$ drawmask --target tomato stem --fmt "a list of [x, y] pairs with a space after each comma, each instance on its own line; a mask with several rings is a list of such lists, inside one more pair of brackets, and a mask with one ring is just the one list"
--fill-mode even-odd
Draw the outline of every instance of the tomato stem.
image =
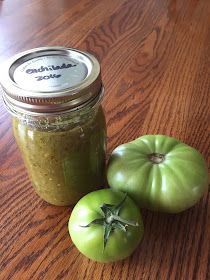
[[111, 223], [116, 221], [126, 224], [124, 225], [138, 226], [138, 223], [136, 222], [126, 220], [121, 217], [117, 215], [110, 215], [106, 220], [106, 222], [111, 224]]
[[165, 159], [165, 155], [160, 153], [153, 153], [148, 155], [150, 161], [155, 164], [159, 164], [163, 162]]
[[103, 252], [105, 248], [111, 233], [116, 229], [121, 230], [125, 232], [128, 230], [126, 229], [128, 225], [133, 226], [139, 226], [138, 222], [130, 221], [129, 221], [125, 219], [120, 216], [120, 212], [126, 199], [127, 195], [126, 193], [124, 197], [117, 205], [105, 204], [104, 204], [100, 207], [103, 213], [103, 216], [90, 222], [89, 224], [81, 226], [82, 227], [87, 228], [85, 227], [89, 227], [94, 224], [96, 225], [97, 224], [104, 227], [104, 243]]

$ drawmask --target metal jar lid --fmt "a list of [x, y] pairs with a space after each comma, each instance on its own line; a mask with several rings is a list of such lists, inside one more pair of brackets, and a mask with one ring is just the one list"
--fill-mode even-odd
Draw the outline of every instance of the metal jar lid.
[[3, 89], [3, 99], [7, 107], [11, 110], [33, 115], [48, 114], [70, 110], [74, 110], [95, 102], [99, 99], [102, 94], [103, 90], [100, 73], [100, 66], [98, 61], [92, 54], [75, 49], [60, 47], [41, 47], [23, 52], [13, 57], [4, 63], [1, 67], [0, 83]]

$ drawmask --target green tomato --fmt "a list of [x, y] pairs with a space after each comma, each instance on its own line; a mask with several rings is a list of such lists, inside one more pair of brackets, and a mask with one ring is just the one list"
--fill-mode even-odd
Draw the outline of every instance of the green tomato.
[[162, 135], [145, 135], [135, 140], [117, 147], [113, 152], [108, 162], [107, 175], [108, 182], [111, 188], [125, 192], [138, 203], [139, 206], [152, 210], [171, 213], [175, 213], [180, 212], [194, 205], [201, 197], [208, 188], [208, 172], [207, 165], [203, 157], [198, 151], [174, 138]]
[[69, 233], [73, 242], [80, 252], [92, 260], [106, 263], [121, 260], [127, 257], [135, 250], [143, 236], [143, 224], [140, 212], [133, 200], [123, 193], [114, 191], [110, 189], [104, 189], [92, 192], [81, 198], [74, 208], [71, 214], [68, 225]]

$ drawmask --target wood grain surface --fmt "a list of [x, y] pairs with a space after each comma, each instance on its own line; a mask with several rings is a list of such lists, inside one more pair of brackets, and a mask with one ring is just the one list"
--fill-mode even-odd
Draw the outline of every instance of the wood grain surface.
[[[210, 116], [209, 112], [210, 102], [210, 0], [204, 0], [65, 0], [6, 0], [0, 2], [0, 62], [20, 51], [36, 47], [50, 45], [61, 45], [89, 51], [95, 54], [101, 62], [103, 80], [107, 91], [103, 103], [106, 114], [108, 130], [108, 156], [117, 145], [144, 134], [155, 133], [171, 135], [198, 149], [209, 162], [209, 126]], [[181, 214], [173, 215], [159, 214], [142, 210], [145, 227], [145, 234], [142, 243], [130, 258], [114, 264], [99, 264], [91, 261], [81, 255], [70, 240], [67, 229], [67, 222], [71, 211], [70, 207], [53, 207], [42, 201], [33, 191], [12, 133], [11, 120], [1, 101], [0, 108], [0, 280], [39, 280], [43, 279], [54, 280], [66, 279], [75, 280], [116, 280], [120, 279], [181, 280], [210, 280], [210, 197], [207, 193], [197, 205]]]

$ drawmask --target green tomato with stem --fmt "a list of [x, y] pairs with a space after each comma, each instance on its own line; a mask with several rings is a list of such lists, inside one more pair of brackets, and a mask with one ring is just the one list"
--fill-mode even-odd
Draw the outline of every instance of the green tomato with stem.
[[171, 213], [177, 213], [183, 211], [196, 204], [198, 201], [208, 189], [208, 170], [207, 165], [202, 155], [195, 149], [183, 143], [172, 137], [161, 135], [145, 135], [135, 140], [117, 147], [112, 153], [108, 163], [107, 174], [107, 179], [109, 184], [112, 189], [125, 192], [137, 202], [138, 206], [152, 210]]
[[95, 261], [102, 262], [102, 263], [113, 262], [121, 260], [131, 255], [138, 245], [143, 236], [144, 229], [141, 215], [138, 208], [131, 198], [127, 196], [127, 194], [109, 189], [102, 189], [90, 193], [80, 199], [74, 208], [71, 214], [68, 225], [69, 233], [73, 242], [79, 251], [87, 257]]

